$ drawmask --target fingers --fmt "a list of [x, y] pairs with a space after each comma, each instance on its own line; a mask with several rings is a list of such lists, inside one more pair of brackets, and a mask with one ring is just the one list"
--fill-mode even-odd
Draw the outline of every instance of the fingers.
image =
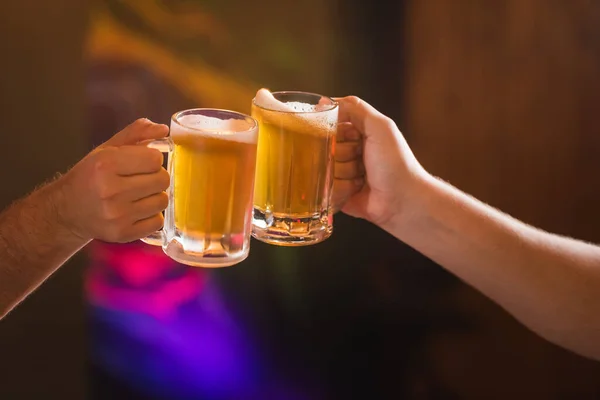
[[154, 216], [160, 213], [167, 208], [169, 200], [168, 196], [165, 192], [161, 192], [136, 201], [133, 204], [131, 216], [134, 221], [140, 221]]
[[334, 180], [332, 199], [332, 203], [334, 212], [338, 212], [344, 207], [348, 200], [361, 191], [364, 186], [365, 182], [364, 176], [365, 170], [362, 160], [362, 146], [363, 144], [362, 135], [352, 122], [347, 121], [338, 123], [338, 130], [336, 138]]
[[162, 138], [168, 135], [170, 129], [165, 125], [157, 124], [147, 119], [143, 118], [137, 120], [119, 132], [101, 146], [102, 147], [115, 146], [134, 145], [143, 141]]
[[162, 212], [168, 205], [168, 196], [164, 191], [169, 187], [170, 181], [168, 173], [162, 168], [164, 157], [160, 151], [145, 146], [139, 143], [168, 136], [168, 126], [153, 123], [146, 119], [140, 119], [131, 124], [95, 150], [84, 159], [80, 167], [83, 171], [80, 181], [88, 196], [83, 202], [90, 208], [84, 214], [88, 220], [87, 224], [90, 237], [111, 242], [128, 242], [148, 235], [161, 228], [163, 221]]
[[164, 221], [162, 214], [158, 213], [150, 217], [139, 221], [121, 230], [116, 230], [116, 233], [109, 237], [106, 241], [113, 242], [117, 242], [122, 243], [134, 241], [140, 238], [146, 237], [162, 228]]
[[357, 130], [351, 122], [340, 122], [338, 125], [337, 135], [336, 136], [336, 140], [339, 144], [341, 142], [354, 141], [359, 141], [362, 137], [361, 133]]
[[120, 176], [128, 176], [142, 174], [148, 174], [155, 173], [161, 170], [162, 168], [164, 157], [160, 151], [143, 146], [122, 146], [122, 147], [117, 148], [113, 159], [114, 165], [113, 167], [116, 174]]
[[347, 200], [357, 193], [363, 188], [364, 184], [364, 178], [355, 178], [357, 179], [345, 180], [340, 180], [338, 179], [334, 180], [332, 200], [333, 207], [335, 212], [339, 211], [344, 205]]
[[362, 153], [362, 141], [360, 140], [362, 136], [358, 130], [349, 122], [348, 122], [338, 124], [338, 129], [336, 139], [335, 158], [336, 162], [347, 162], [361, 157]]
[[119, 185], [124, 188], [122, 196], [123, 200], [135, 201], [166, 191], [170, 184], [170, 177], [167, 171], [162, 167], [158, 172], [147, 174], [125, 177], [118, 177]]
[[349, 97], [338, 98], [336, 99], [340, 105], [339, 116], [339, 123], [350, 122], [361, 132], [367, 137], [374, 134], [377, 134], [382, 128], [389, 127], [393, 122], [370, 105], [361, 99], [355, 96], [347, 96]]
[[111, 147], [98, 149], [93, 152], [94, 166], [96, 173], [102, 173], [113, 174], [119, 176], [128, 176], [142, 174], [149, 174], [157, 172], [162, 168], [163, 160], [163, 156], [160, 151], [142, 146], [124, 146], [120, 147]]
[[359, 142], [344, 142], [340, 143], [336, 143], [335, 156], [335, 162], [346, 162], [354, 160], [360, 158], [362, 154], [362, 144]]
[[346, 179], [344, 180], [359, 178], [364, 176], [364, 167], [362, 162], [354, 161], [350, 161], [352, 162], [335, 163], [334, 174], [335, 179]]
[[338, 124], [338, 130], [336, 139], [335, 160], [336, 162], [334, 171], [335, 182], [333, 187], [338, 187], [337, 192], [334, 188], [334, 196], [340, 194], [340, 189], [343, 196], [353, 193], [356, 188], [356, 184], [352, 181], [357, 180], [359, 188], [362, 184], [365, 169], [362, 160], [362, 142], [360, 133], [351, 122], [342, 122]]
[[168, 196], [165, 192], [160, 192], [134, 202], [117, 199], [111, 199], [103, 200], [101, 207], [100, 219], [98, 220], [99, 234], [93, 237], [110, 242], [126, 242], [139, 239], [146, 236], [162, 227], [163, 218], [161, 213], [168, 205]]
[[86, 179], [95, 190], [100, 199], [110, 199], [115, 198], [128, 201], [134, 201], [164, 191], [169, 187], [170, 181], [169, 175], [162, 166], [162, 155], [159, 151], [141, 146], [126, 146], [119, 148], [111, 147], [98, 150], [91, 157], [93, 167]]
[[157, 214], [153, 216], [143, 220], [137, 221], [132, 227], [131, 237], [135, 240], [141, 238], [148, 236], [153, 233], [161, 229], [164, 223], [164, 219], [162, 214]]

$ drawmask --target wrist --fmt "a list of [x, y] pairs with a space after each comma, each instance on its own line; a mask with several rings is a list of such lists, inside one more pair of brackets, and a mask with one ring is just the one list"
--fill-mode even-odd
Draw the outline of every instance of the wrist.
[[72, 196], [69, 192], [68, 187], [67, 176], [62, 176], [43, 188], [47, 192], [43, 194], [48, 197], [47, 203], [51, 209], [52, 214], [59, 234], [73, 241], [81, 242], [83, 245], [88, 243], [91, 239], [81, 232], [77, 227], [76, 217], [74, 214], [75, 209], [72, 204]]
[[397, 197], [401, 199], [400, 204], [389, 206], [393, 211], [385, 223], [379, 224], [380, 227], [401, 240], [406, 241], [406, 236], [417, 227], [420, 221], [427, 217], [427, 212], [426, 205], [436, 194], [439, 180], [424, 170], [421, 170], [414, 175], [410, 185], [398, 187], [403, 193]]

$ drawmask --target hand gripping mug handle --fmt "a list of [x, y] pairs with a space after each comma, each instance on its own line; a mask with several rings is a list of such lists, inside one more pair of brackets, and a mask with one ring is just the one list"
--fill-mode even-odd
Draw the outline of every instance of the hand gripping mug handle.
[[[169, 154], [172, 150], [173, 146], [170, 137], [154, 140], [144, 143], [147, 147], [156, 149], [164, 153]], [[146, 237], [139, 239], [148, 244], [156, 246], [162, 246], [166, 238], [163, 228], [151, 234]]]

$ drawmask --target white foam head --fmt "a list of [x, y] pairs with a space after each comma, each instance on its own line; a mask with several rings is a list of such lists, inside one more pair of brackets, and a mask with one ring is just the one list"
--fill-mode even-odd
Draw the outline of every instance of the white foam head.
[[331, 104], [319, 104], [315, 105], [301, 102], [283, 102], [275, 98], [269, 90], [263, 88], [258, 91], [253, 102], [261, 108], [272, 111], [286, 113], [291, 113], [297, 118], [312, 126], [317, 129], [322, 129], [327, 126], [337, 123], [337, 112], [327, 113], [321, 111], [327, 111], [333, 108]]
[[271, 92], [268, 89], [262, 88], [257, 93], [255, 97], [255, 104], [263, 108], [275, 111], [297, 113], [310, 113], [329, 110], [333, 108], [331, 104], [319, 104], [315, 105], [302, 102], [283, 102], [275, 98]]
[[229, 140], [247, 143], [256, 143], [258, 129], [250, 122], [240, 119], [223, 119], [197, 114], [190, 114], [177, 117], [177, 121], [172, 121], [171, 126], [171, 135], [175, 138], [178, 136], [200, 135], [213, 137], [224, 140]]

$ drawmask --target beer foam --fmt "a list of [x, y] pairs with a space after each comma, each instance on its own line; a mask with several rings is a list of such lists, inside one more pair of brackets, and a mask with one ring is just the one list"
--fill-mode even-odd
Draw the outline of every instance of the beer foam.
[[179, 136], [196, 135], [209, 136], [224, 140], [228, 140], [249, 143], [257, 143], [257, 129], [250, 133], [253, 124], [241, 119], [223, 119], [197, 114], [182, 115], [176, 119], [178, 123], [172, 123], [171, 130], [171, 136], [175, 137]]
[[297, 113], [313, 113], [319, 111], [325, 111], [329, 106], [324, 110], [322, 106], [299, 102], [283, 102], [275, 98], [269, 90], [263, 88], [258, 91], [255, 97], [255, 103], [260, 107], [274, 111]]
[[258, 91], [253, 102], [260, 107], [272, 113], [269, 114], [283, 113], [287, 114], [273, 115], [268, 115], [268, 119], [273, 120], [277, 119], [283, 122], [286, 116], [292, 121], [292, 120], [303, 125], [307, 128], [314, 130], [313, 134], [324, 130], [329, 131], [337, 122], [337, 112], [327, 113], [319, 112], [333, 109], [330, 104], [324, 105], [320, 104], [316, 105], [300, 102], [283, 102], [275, 98], [269, 90], [263, 88]]

